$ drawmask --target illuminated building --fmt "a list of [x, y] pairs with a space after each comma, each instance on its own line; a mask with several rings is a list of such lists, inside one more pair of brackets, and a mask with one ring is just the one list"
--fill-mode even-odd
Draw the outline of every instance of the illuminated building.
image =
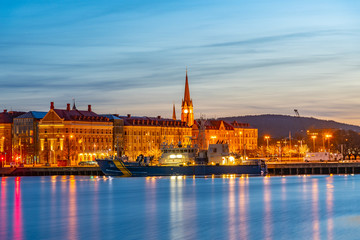
[[8, 164], [13, 161], [12, 148], [12, 131], [13, 119], [25, 113], [26, 112], [17, 112], [4, 110], [0, 115], [0, 159], [4, 164]]
[[224, 143], [228, 143], [230, 152], [239, 153], [244, 153], [244, 151], [253, 151], [257, 149], [258, 129], [254, 128], [251, 128], [249, 124], [239, 123], [235, 121], [231, 123], [221, 120], [205, 120], [205, 123], [203, 125], [203, 130], [200, 129], [200, 120], [196, 120], [194, 125], [192, 129], [194, 142], [196, 144], [201, 145], [199, 135], [201, 135], [201, 131], [203, 131], [206, 146], [203, 147], [207, 150], [209, 144]]
[[186, 78], [185, 85], [184, 98], [182, 101], [181, 122], [186, 122], [188, 126], [192, 126], [194, 123], [194, 116], [192, 99], [190, 97], [190, 93], [189, 88], [187, 70], [186, 73]]
[[41, 119], [45, 116], [47, 112], [30, 111], [14, 119], [13, 124], [13, 155], [23, 163], [28, 164], [33, 164], [39, 163], [39, 155], [40, 143], [39, 138], [38, 125]]
[[157, 118], [145, 117], [134, 117], [130, 115], [119, 117], [124, 120], [123, 133], [123, 146], [124, 154], [130, 158], [130, 160], [135, 160], [137, 156], [141, 154], [149, 156], [159, 154], [161, 144], [164, 143], [176, 145], [180, 140], [182, 144], [192, 144], [190, 139], [192, 129], [186, 123], [179, 120], [168, 119], [164, 119], [159, 116]]
[[113, 144], [113, 123], [107, 118], [92, 112], [91, 105], [88, 105], [88, 111], [77, 110], [74, 103], [72, 110], [69, 103], [66, 109], [55, 109], [53, 101], [51, 103], [50, 110], [43, 119], [39, 122], [40, 154], [40, 162], [45, 163], [63, 165], [77, 165], [79, 161], [95, 160], [95, 157], [101, 158], [112, 154]]

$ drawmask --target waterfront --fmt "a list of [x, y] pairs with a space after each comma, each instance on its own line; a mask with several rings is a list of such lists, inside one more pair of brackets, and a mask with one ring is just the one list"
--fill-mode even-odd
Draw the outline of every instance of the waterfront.
[[146, 239], [307, 239], [358, 239], [358, 229], [360, 225], [360, 205], [358, 205], [360, 180], [360, 175], [348, 175], [330, 176], [323, 175], [319, 176], [255, 177], [246, 178], [227, 176], [220, 178], [165, 177], [161, 178], [119, 178], [75, 176], [13, 177], [1, 177], [0, 196], [0, 239]]

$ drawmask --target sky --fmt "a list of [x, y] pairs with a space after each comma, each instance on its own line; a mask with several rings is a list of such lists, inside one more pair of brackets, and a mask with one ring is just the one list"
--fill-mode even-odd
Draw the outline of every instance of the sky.
[[86, 109], [89, 103], [95, 113], [117, 113], [121, 115], [154, 116], [172, 117], [172, 104], [176, 104], [177, 116], [180, 116], [181, 100], [184, 94], [185, 72], [187, 67], [191, 96], [194, 106], [195, 119], [203, 115], [208, 118], [264, 114], [277, 114], [294, 115], [294, 109], [298, 109], [301, 116], [313, 117], [360, 125], [360, 0], [236, 0], [232, 1], [192, 0], [173, 1], [109, 0], [105, 1], [91, 0], [84, 1], [70, 0], [55, 1], [41, 0], [2, 0], [0, 10], [0, 108], [17, 111], [48, 111], [52, 100], [57, 108], [63, 108], [75, 98], [78, 109]]

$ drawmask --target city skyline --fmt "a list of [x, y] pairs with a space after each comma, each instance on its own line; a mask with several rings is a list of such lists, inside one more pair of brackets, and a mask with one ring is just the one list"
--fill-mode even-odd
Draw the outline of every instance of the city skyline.
[[95, 112], [154, 116], [160, 115], [171, 118], [172, 104], [176, 103], [176, 114], [180, 116], [186, 67], [188, 67], [189, 82], [194, 106], [195, 119], [204, 113], [209, 118], [232, 116], [266, 114], [278, 114], [293, 115], [293, 109], [298, 109], [301, 116], [309, 116], [360, 125], [360, 116], [357, 112], [360, 100], [358, 93], [360, 70], [360, 49], [359, 18], [360, 3], [352, 0], [341, 1], [335, 0], [314, 2], [307, 0], [296, 3], [278, 0], [270, 2], [234, 1], [222, 3], [204, 1], [198, 2], [184, 1], [180, 3], [132, 1], [121, 2], [111, 1], [105, 4], [97, 1], [80, 2], [74, 1], [65, 1], [60, 4], [37, 1], [7, 1], [0, 12], [4, 19], [0, 24], [0, 78], [2, 93], [0, 99], [1, 107], [9, 110], [28, 111], [32, 110], [47, 111], [52, 100], [57, 108], [63, 108], [75, 98], [79, 109], [85, 109], [88, 104], [92, 105]]

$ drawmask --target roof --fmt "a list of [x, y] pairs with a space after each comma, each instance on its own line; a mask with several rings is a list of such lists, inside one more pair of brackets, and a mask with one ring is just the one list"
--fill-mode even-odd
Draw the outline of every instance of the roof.
[[15, 118], [25, 113], [26, 112], [17, 112], [13, 111], [7, 112], [5, 109], [4, 112], [0, 113], [0, 123], [13, 123], [13, 118]]
[[183, 127], [190, 128], [187, 124], [186, 122], [182, 122], [181, 120], [177, 120], [169, 119], [158, 117], [144, 117], [124, 116], [120, 116], [118, 117], [124, 120], [124, 126], [153, 126], [172, 127]]
[[[250, 128], [250, 125], [247, 123], [239, 123], [235, 121], [231, 123], [227, 122], [223, 120], [206, 120], [205, 124], [205, 128], [208, 130], [212, 129], [216, 130], [220, 129], [221, 122], [222, 123], [223, 123], [226, 130], [233, 130], [236, 128]], [[199, 127], [199, 123], [196, 121], [195, 120], [195, 124]]]
[[47, 112], [31, 111], [29, 112], [28, 112], [24, 114], [23, 114], [16, 118], [31, 118], [40, 119], [44, 118], [47, 113]]
[[76, 110], [68, 110], [58, 109], [54, 109], [54, 110], [58, 116], [66, 121], [98, 121], [100, 122], [109, 121], [109, 119], [107, 117], [101, 116], [91, 111], [83, 111], [75, 109]]
[[102, 116], [108, 118], [110, 120], [120, 120], [122, 119], [112, 114], [102, 114], [99, 116]]

